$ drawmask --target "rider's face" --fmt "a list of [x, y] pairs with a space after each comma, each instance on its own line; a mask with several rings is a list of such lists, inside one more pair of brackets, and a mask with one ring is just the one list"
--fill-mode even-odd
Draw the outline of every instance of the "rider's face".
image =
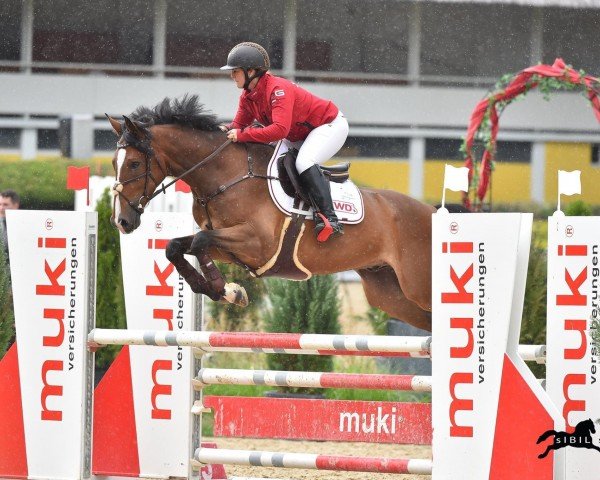
[[232, 79], [236, 84], [237, 88], [243, 89], [242, 88], [244, 87], [245, 79], [244, 73], [243, 69], [239, 68], [232, 69], [230, 75]]

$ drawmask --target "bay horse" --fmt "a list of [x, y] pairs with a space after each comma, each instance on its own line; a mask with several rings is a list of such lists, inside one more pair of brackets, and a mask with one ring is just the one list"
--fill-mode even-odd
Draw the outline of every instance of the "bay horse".
[[[195, 235], [172, 239], [166, 250], [166, 255], [193, 290], [212, 299], [246, 306], [248, 301], [244, 290], [237, 285], [226, 283], [213, 261], [236, 262], [257, 276], [277, 257], [287, 216], [277, 208], [270, 197], [267, 185], [267, 164], [274, 152], [270, 145], [230, 143], [220, 129], [216, 117], [205, 109], [196, 96], [186, 96], [179, 99], [165, 99], [153, 108], [139, 107], [122, 122], [106, 115], [119, 141], [112, 161], [116, 174], [111, 222], [123, 233], [130, 233], [139, 226], [144, 207], [153, 196], [161, 192], [160, 184], [167, 176], [182, 177], [191, 188], [194, 199], [193, 216], [201, 231]], [[321, 243], [315, 239], [313, 220], [306, 220], [306, 231], [294, 251], [294, 260], [310, 274], [329, 274], [355, 269], [359, 275], [369, 304], [404, 322], [425, 330], [431, 331], [431, 217], [436, 208], [394, 191], [361, 188], [365, 212], [361, 223], [346, 226], [343, 236]], [[184, 258], [184, 253], [198, 257], [201, 274]], [[286, 278], [285, 272], [274, 275]]]

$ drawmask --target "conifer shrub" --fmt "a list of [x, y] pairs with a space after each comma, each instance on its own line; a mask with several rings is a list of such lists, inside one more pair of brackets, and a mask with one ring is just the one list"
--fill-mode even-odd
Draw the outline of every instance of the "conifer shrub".
[[10, 345], [9, 344], [13, 338], [15, 333], [13, 305], [10, 280], [10, 270], [2, 242], [0, 242], [0, 357], [1, 359]]
[[[271, 309], [265, 314], [265, 328], [267, 332], [290, 333], [340, 334], [339, 318], [340, 312], [340, 304], [338, 296], [338, 283], [333, 275], [315, 276], [306, 281], [298, 282], [280, 279], [272, 279], [267, 282], [268, 297], [271, 303]], [[333, 356], [273, 354], [268, 357], [268, 368], [272, 370], [329, 372], [333, 370]], [[279, 390], [285, 393], [306, 393], [311, 394], [320, 393], [322, 389], [311, 389], [288, 387], [280, 387]]]
[[[98, 213], [97, 278], [96, 313], [96, 324], [98, 328], [105, 328], [126, 329], [124, 292], [121, 271], [121, 259], [119, 231], [110, 224], [111, 209], [111, 196], [107, 188], [97, 203], [96, 209]], [[98, 369], [106, 369], [115, 357], [121, 346], [106, 346], [96, 351], [96, 365]]]

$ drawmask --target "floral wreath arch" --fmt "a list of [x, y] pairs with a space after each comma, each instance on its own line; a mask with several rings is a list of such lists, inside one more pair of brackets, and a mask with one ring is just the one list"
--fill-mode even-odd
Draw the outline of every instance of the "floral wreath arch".
[[[496, 142], [499, 126], [499, 118], [504, 108], [517, 98], [537, 87], [549, 100], [549, 94], [556, 90], [583, 90], [591, 104], [596, 118], [600, 123], [600, 80], [581, 71], [577, 71], [565, 63], [560, 57], [551, 65], [541, 64], [527, 68], [516, 74], [505, 75], [485, 98], [478, 103], [472, 113], [466, 135], [462, 145], [466, 166], [469, 170], [469, 192], [463, 193], [463, 203], [469, 210], [481, 210], [486, 195], [490, 186], [496, 148]], [[480, 159], [472, 152], [475, 142], [483, 145], [484, 149]], [[473, 201], [469, 198], [472, 192]]]

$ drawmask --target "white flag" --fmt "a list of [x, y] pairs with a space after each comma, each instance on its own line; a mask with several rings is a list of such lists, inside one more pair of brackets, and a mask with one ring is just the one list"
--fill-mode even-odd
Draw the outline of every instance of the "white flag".
[[581, 185], [580, 176], [581, 172], [579, 170], [569, 171], [558, 170], [558, 191], [559, 195], [561, 194], [566, 195], [581, 194]]
[[449, 189], [453, 191], [461, 191], [468, 192], [469, 187], [468, 180], [468, 167], [459, 167], [459, 168], [446, 164], [445, 167], [444, 185], [444, 189]]

